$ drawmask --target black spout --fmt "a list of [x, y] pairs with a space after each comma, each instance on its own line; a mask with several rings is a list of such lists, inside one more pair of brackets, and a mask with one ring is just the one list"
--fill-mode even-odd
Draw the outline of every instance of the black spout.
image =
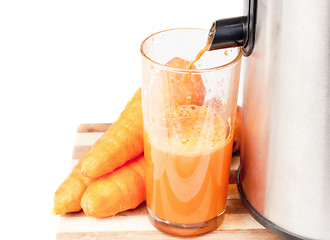
[[212, 40], [211, 45], [209, 50], [221, 49], [231, 47], [244, 46], [247, 40], [247, 30], [246, 26], [247, 22], [247, 17], [242, 16], [242, 17], [231, 18], [218, 20], [214, 22], [211, 28], [209, 36]]
[[213, 50], [231, 47], [235, 47], [240, 46], [243, 48], [243, 52], [244, 56], [249, 56], [253, 50], [255, 38], [256, 13], [257, 5], [257, 0], [245, 0], [244, 9], [244, 16], [232, 18], [225, 19], [221, 19], [214, 22], [210, 30], [208, 40], [209, 46], [209, 50]]

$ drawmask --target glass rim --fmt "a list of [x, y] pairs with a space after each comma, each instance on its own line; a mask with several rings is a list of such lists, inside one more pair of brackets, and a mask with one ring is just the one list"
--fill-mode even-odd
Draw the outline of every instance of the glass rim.
[[[152, 34], [143, 40], [140, 47], [140, 52], [144, 58], [151, 62], [152, 63], [166, 70], [178, 72], [188, 73], [186, 72], [194, 73], [209, 72], [218, 70], [226, 68], [237, 63], [242, 57], [243, 51], [242, 52], [242, 47], [232, 47], [234, 48], [238, 48], [238, 52], [236, 57], [234, 59], [227, 63], [219, 66], [207, 68], [195, 69], [191, 69], [175, 68], [167, 66], [156, 61], [147, 56], [147, 55], [143, 49], [143, 48], [147, 41], [151, 39], [153, 37], [162, 33], [178, 30], [197, 30], [208, 31], [208, 30], [200, 28], [171, 28], [173, 29], [168, 29], [157, 32], [153, 34]], [[231, 49], [233, 48], [229, 48], [227, 49]]]

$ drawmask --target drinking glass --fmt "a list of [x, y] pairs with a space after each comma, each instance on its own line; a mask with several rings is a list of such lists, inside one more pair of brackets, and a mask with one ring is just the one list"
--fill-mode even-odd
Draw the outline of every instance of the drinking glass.
[[208, 37], [208, 31], [200, 29], [173, 29], [156, 33], [145, 39], [141, 45], [142, 61], [142, 102], [144, 125], [144, 151], [146, 162], [146, 201], [149, 218], [154, 226], [167, 233], [182, 236], [189, 236], [201, 234], [215, 229], [221, 224], [225, 212], [233, 139], [242, 52], [242, 48], [234, 48], [212, 51], [206, 51], [198, 61], [188, 70], [187, 67], [199, 51], [204, 48]]

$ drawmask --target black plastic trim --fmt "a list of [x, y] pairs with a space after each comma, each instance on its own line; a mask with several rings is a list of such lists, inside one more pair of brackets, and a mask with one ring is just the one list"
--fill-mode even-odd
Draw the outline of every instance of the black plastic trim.
[[244, 25], [245, 30], [246, 34], [246, 41], [244, 45], [243, 46], [243, 54], [244, 56], [248, 56], [252, 53], [255, 43], [255, 38], [257, 15], [257, 4], [258, 6], [257, 0], [245, 0], [244, 9], [244, 14], [247, 18], [246, 25]]
[[247, 33], [245, 32], [246, 28], [247, 27], [243, 27], [246, 25], [247, 17], [241, 16], [243, 17], [241, 17], [222, 19], [215, 21], [212, 27], [211, 28], [212, 30], [214, 26], [214, 33], [212, 41], [210, 48], [210, 50], [220, 49], [232, 47], [242, 46], [244, 45], [246, 41]]

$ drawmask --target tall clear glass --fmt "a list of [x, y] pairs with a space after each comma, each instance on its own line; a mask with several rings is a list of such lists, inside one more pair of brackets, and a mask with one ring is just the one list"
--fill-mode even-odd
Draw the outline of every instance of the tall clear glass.
[[143, 77], [142, 82], [142, 98], [144, 125], [144, 151], [146, 162], [146, 200], [149, 217], [153, 225], [165, 232], [176, 235], [185, 236], [197, 235], [213, 230], [221, 224], [225, 212], [233, 139], [233, 130], [235, 121], [242, 52], [242, 48], [235, 48], [205, 52], [201, 58], [190, 69], [186, 68], [199, 51], [205, 47], [209, 31], [198, 29], [173, 29], [154, 34], [147, 38], [141, 45]]

